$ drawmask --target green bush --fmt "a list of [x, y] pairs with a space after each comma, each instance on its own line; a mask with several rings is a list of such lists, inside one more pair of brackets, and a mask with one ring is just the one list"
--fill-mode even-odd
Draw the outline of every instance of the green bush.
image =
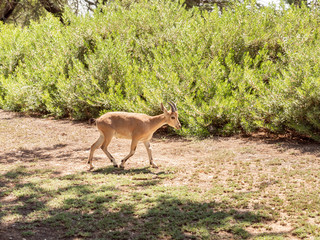
[[320, 19], [319, 10], [307, 7], [283, 9], [272, 7], [257, 8], [254, 3], [236, 4], [222, 11], [215, 7], [211, 12], [201, 11], [196, 8], [187, 10], [178, 3], [167, 1], [141, 1], [129, 4], [124, 1], [111, 3], [95, 11], [92, 15], [76, 16], [67, 9], [64, 15], [65, 25], [50, 15], [23, 28], [7, 24], [0, 24], [0, 108], [18, 111], [31, 111], [58, 117], [70, 116], [76, 119], [84, 119], [95, 117], [107, 111], [127, 111], [160, 114], [159, 103], [172, 100], [177, 102], [183, 129], [178, 134], [204, 136], [215, 134], [226, 135], [241, 132], [249, 133], [261, 129], [277, 133], [292, 130], [318, 140], [320, 132], [320, 98], [319, 37], [320, 29], [316, 27]]

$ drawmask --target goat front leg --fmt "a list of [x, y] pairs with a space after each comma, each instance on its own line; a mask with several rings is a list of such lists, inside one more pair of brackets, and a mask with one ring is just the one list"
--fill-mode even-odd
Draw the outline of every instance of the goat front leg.
[[149, 141], [145, 141], [147, 142], [144, 142], [144, 144], [146, 148], [148, 154], [150, 165], [154, 168], [158, 168], [158, 167], [153, 161], [151, 146]]
[[123, 159], [121, 161], [120, 168], [124, 168], [124, 165], [127, 160], [134, 155], [137, 145], [138, 141], [134, 140], [132, 140], [130, 149], [130, 153]]

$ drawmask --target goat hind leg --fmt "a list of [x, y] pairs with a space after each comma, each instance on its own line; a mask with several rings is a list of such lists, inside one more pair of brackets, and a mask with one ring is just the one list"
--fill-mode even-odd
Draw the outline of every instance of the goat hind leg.
[[104, 136], [101, 132], [100, 135], [97, 141], [91, 146], [90, 151], [89, 157], [88, 160], [88, 164], [90, 164], [90, 170], [94, 168], [94, 167], [92, 163], [93, 155], [95, 150], [101, 146], [104, 141]]
[[117, 162], [116, 164], [115, 158], [111, 155], [107, 149], [107, 148], [111, 141], [112, 137], [112, 135], [111, 135], [107, 137], [106, 136], [105, 140], [102, 145], [101, 148], [103, 151], [107, 156], [113, 164], [114, 167], [118, 167]]

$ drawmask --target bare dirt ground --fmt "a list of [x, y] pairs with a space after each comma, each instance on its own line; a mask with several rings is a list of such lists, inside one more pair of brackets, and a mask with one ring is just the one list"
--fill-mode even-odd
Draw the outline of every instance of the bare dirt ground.
[[[245, 182], [240, 187], [236, 187], [234, 191], [242, 192], [253, 191], [264, 189], [266, 194], [273, 191], [272, 186], [277, 181], [277, 177], [272, 177], [272, 171], [278, 171], [277, 168], [290, 169], [294, 162], [303, 160], [306, 168], [319, 168], [320, 152], [319, 144], [314, 142], [283, 138], [268, 138], [263, 134], [247, 137], [218, 137], [202, 140], [190, 140], [156, 134], [152, 141], [153, 156], [160, 169], [171, 167], [179, 172], [173, 180], [169, 180], [164, 184], [171, 185], [182, 185], [197, 184], [205, 189], [212, 180], [216, 178], [220, 182], [228, 181], [230, 174], [237, 176], [237, 168], [240, 162], [247, 166], [247, 170], [251, 170], [250, 181]], [[89, 167], [86, 163], [91, 145], [98, 138], [99, 134], [95, 127], [86, 123], [63, 120], [46, 119], [30, 117], [0, 110], [0, 174], [4, 174], [16, 164], [23, 164], [38, 168], [54, 169], [54, 173], [58, 176], [62, 176], [84, 171], [87, 171]], [[285, 214], [276, 221], [269, 223], [269, 230], [275, 233], [284, 233], [285, 238], [296, 239], [290, 232], [295, 229], [295, 221], [284, 222], [289, 218]], [[147, 153], [143, 144], [139, 144], [135, 155], [126, 162], [126, 169], [148, 167]], [[108, 149], [118, 162], [128, 153], [130, 141], [121, 139], [113, 139]], [[94, 163], [97, 169], [112, 165], [100, 148], [99, 148], [94, 155]], [[206, 168], [210, 159], [216, 159], [216, 168], [214, 172]], [[252, 228], [247, 229], [252, 235], [259, 234], [259, 228]], [[219, 169], [225, 160], [229, 164]], [[265, 173], [267, 177], [261, 179], [261, 173]], [[197, 181], [191, 181], [195, 176], [195, 169]], [[234, 165], [230, 159], [236, 161]], [[264, 166], [268, 166], [264, 172]]]
[[[57, 174], [64, 175], [89, 169], [86, 163], [91, 145], [97, 140], [99, 134], [95, 126], [87, 123], [67, 120], [58, 120], [42, 118], [29, 117], [22, 114], [7, 112], [0, 109], [0, 139], [1, 147], [0, 151], [1, 163], [6, 163], [9, 165], [13, 163], [27, 163], [36, 159], [40, 160], [39, 166], [56, 168]], [[235, 158], [252, 159], [288, 158], [288, 154], [292, 158], [307, 157], [316, 158], [320, 158], [320, 151], [319, 144], [314, 142], [287, 138], [267, 137], [262, 133], [254, 136], [246, 137], [217, 137], [204, 140], [191, 140], [174, 137], [167, 137], [162, 134], [155, 134], [152, 143], [153, 155], [155, 160], [160, 166], [177, 165], [188, 165], [201, 156], [201, 159], [210, 158], [215, 151], [223, 149], [227, 152], [231, 152], [236, 154]], [[114, 138], [109, 146], [109, 150], [114, 156], [119, 164], [122, 158], [128, 154], [130, 144], [129, 140]], [[135, 155], [127, 161], [126, 168], [131, 168], [144, 167], [148, 166], [148, 158], [144, 145], [139, 143]], [[95, 153], [94, 158], [94, 164], [96, 168], [104, 167], [111, 164], [102, 150], [98, 149]]]

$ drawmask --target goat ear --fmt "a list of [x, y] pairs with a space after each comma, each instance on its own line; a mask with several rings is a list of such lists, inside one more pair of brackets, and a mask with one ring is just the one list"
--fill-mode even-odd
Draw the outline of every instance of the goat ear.
[[164, 113], [168, 113], [168, 112], [164, 105], [163, 104], [162, 102], [161, 104], [161, 109]]

